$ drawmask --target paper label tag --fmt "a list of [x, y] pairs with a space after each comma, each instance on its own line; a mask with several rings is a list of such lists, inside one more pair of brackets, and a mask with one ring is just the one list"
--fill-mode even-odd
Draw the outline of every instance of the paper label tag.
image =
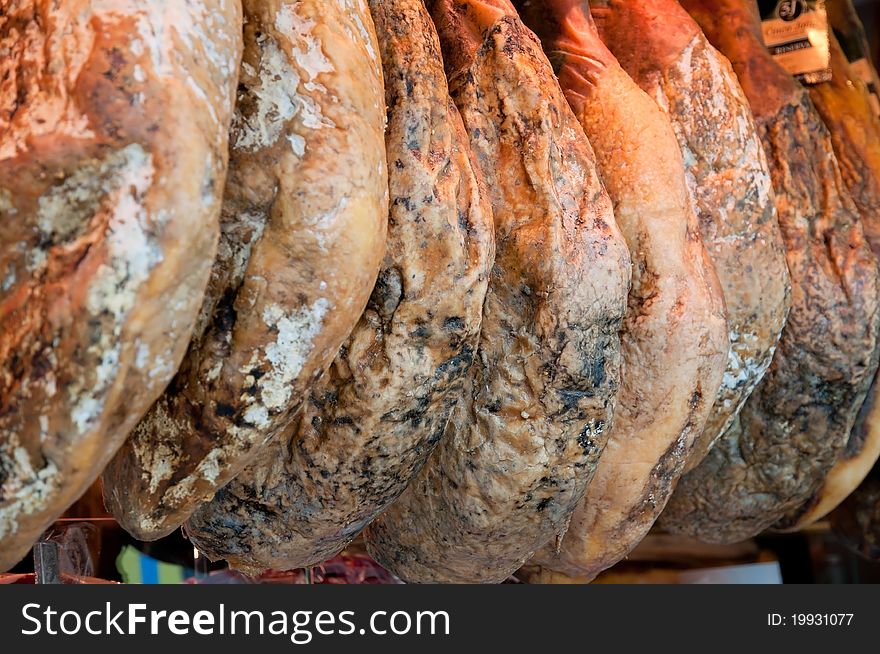
[[828, 24], [824, 0], [758, 0], [762, 21], [762, 31], [764, 43], [777, 62], [791, 74], [801, 81], [807, 83], [817, 83], [831, 80], [829, 39], [828, 34]]
[[856, 77], [864, 82], [869, 92], [869, 100], [876, 114], [880, 117], [880, 89], [867, 54], [865, 51], [859, 34], [847, 33], [834, 29], [834, 33]]

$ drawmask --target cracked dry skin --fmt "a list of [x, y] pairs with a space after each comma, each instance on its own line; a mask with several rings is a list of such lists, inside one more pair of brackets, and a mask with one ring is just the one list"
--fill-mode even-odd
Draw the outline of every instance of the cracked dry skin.
[[539, 34], [567, 99], [595, 150], [599, 171], [614, 205], [614, 216], [627, 241], [633, 262], [629, 302], [621, 333], [622, 371], [613, 427], [595, 474], [566, 531], [533, 557], [531, 563], [580, 577], [592, 577], [624, 558], [647, 534], [671, 494], [714, 403], [728, 360], [728, 328], [721, 288], [701, 240], [696, 214], [691, 206], [680, 150], [669, 119], [623, 70], [600, 39], [585, 0], [533, 0], [519, 5], [524, 21]]
[[[875, 256], [880, 256], [880, 121], [874, 111], [866, 85], [855, 75], [835, 37], [830, 34], [832, 80], [808, 87], [811, 100], [829, 131], [844, 183], [858, 209], [865, 235]], [[861, 408], [844, 450], [815, 494], [800, 507], [788, 513], [776, 526], [786, 530], [797, 530], [822, 518], [852, 492], [862, 481], [880, 456], [880, 419], [877, 395], [880, 391], [876, 375], [865, 402]]]
[[659, 521], [663, 528], [708, 542], [735, 542], [756, 535], [811, 498], [844, 448], [877, 366], [878, 286], [876, 263], [864, 235], [857, 210], [843, 184], [829, 134], [803, 88], [771, 59], [762, 42], [756, 4], [742, 0], [687, 1], [686, 5], [714, 44], [730, 59], [754, 111], [770, 165], [792, 282], [792, 308], [771, 367], [729, 431], [722, 437], [700, 465], [684, 477]]
[[294, 429], [271, 442], [252, 465], [195, 512], [185, 526], [189, 538], [211, 558], [225, 558], [234, 566], [251, 572], [309, 566], [327, 560], [348, 544], [379, 512], [400, 495], [425, 462], [443, 432], [453, 404], [458, 400], [476, 349], [485, 294], [494, 253], [494, 234], [489, 201], [475, 174], [463, 122], [449, 96], [436, 32], [421, 0], [372, 0], [370, 6], [378, 34], [385, 75], [388, 122], [386, 137], [391, 203], [387, 253], [368, 307], [327, 374], [312, 392]]
[[226, 169], [226, 143], [240, 52], [240, 5], [232, 0], [169, 3], [126, 0], [4, 0], [0, 14], [0, 274], [0, 571], [17, 563], [41, 532], [87, 489], [139, 419], [168, 383], [184, 354], [203, 296], [217, 244], [220, 197]]
[[871, 561], [880, 561], [880, 464], [877, 464], [869, 473], [856, 490], [828, 515], [833, 533], [852, 551]]
[[790, 306], [790, 283], [768, 165], [748, 102], [728, 61], [710, 45], [694, 21], [675, 0], [594, 0], [590, 3], [601, 37], [628, 74], [655, 100], [671, 120], [684, 160], [686, 178], [705, 246], [719, 278], [727, 305], [730, 343], [729, 360], [715, 403], [686, 466], [688, 470], [696, 466], [731, 422], [768, 369]]
[[383, 257], [387, 222], [387, 177], [383, 136], [384, 93], [378, 47], [366, 0], [305, 1], [245, 0], [244, 49], [236, 110], [230, 134], [230, 170], [223, 200], [220, 249], [196, 333], [179, 373], [103, 474], [106, 505], [125, 529], [141, 540], [166, 536], [255, 458], [264, 444], [291, 424], [307, 390], [328, 367], [364, 309]]
[[495, 217], [496, 257], [485, 304], [478, 352], [462, 399], [453, 410], [446, 433], [424, 468], [398, 500], [376, 518], [364, 533], [371, 556], [408, 582], [501, 582], [566, 525], [586, 489], [605, 444], [619, 382], [619, 335], [629, 285], [630, 261], [625, 242], [614, 221], [610, 201], [598, 178], [594, 154], [558, 85], [534, 35], [522, 25], [508, 1], [470, 2], [444, 0], [431, 3], [446, 62], [452, 95], [461, 112], [478, 165], [485, 176]]

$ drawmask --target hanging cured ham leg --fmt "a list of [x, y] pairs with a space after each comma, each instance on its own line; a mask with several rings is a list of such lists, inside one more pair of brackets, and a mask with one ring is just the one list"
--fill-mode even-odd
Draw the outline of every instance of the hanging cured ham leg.
[[157, 0], [3, 0], [0, 9], [0, 370], [0, 572], [17, 563], [41, 533], [96, 480], [104, 466], [171, 379], [185, 352], [205, 290], [217, 246], [220, 198], [227, 167], [227, 136], [241, 51], [240, 6], [236, 0], [195, 0], [170, 7]]
[[[875, 255], [880, 257], [880, 123], [864, 82], [855, 75], [833, 33], [830, 37], [832, 80], [808, 86], [811, 100], [829, 131], [834, 152], [839, 162], [842, 178], [859, 212], [866, 237]], [[880, 387], [876, 375], [839, 459], [825, 477], [821, 486], [809, 500], [786, 516], [777, 526], [789, 530], [795, 530], [808, 525], [823, 517], [859, 486], [880, 455]]]
[[685, 6], [694, 15], [711, 41], [732, 61], [755, 115], [770, 164], [792, 283], [792, 310], [769, 372], [742, 410], [739, 422], [719, 441], [701, 465], [684, 477], [661, 519], [663, 528], [711, 542], [734, 542], [758, 534], [812, 497], [844, 448], [877, 366], [878, 284], [876, 263], [866, 240], [856, 208], [843, 183], [829, 133], [809, 99], [808, 93], [774, 61], [762, 42], [758, 10], [754, 0], [686, 0]]
[[767, 163], [749, 105], [728, 62], [708, 42], [694, 21], [675, 0], [591, 0], [590, 5], [601, 37], [624, 69], [670, 118], [683, 156], [686, 178], [705, 246], [719, 278], [724, 293], [728, 315], [730, 345], [729, 360], [714, 407], [687, 463], [687, 470], [697, 465], [731, 422], [769, 366], [789, 308], [789, 279]]
[[507, 0], [481, 1], [442, 0], [430, 3], [444, 52], [452, 96], [461, 111], [477, 163], [486, 178], [495, 217], [496, 259], [489, 283], [477, 358], [462, 402], [454, 410], [444, 439], [407, 491], [364, 531], [369, 551], [382, 564], [406, 581], [501, 582], [553, 536], [562, 531], [583, 495], [606, 441], [618, 385], [620, 328], [628, 291], [630, 262], [625, 242], [614, 221], [610, 201], [599, 180], [592, 149], [563, 95], [535, 36], [524, 27]]
[[521, 16], [539, 34], [568, 100], [596, 152], [599, 170], [614, 205], [615, 217], [627, 241], [633, 261], [632, 285], [621, 337], [622, 363], [621, 386], [609, 441], [587, 492], [560, 541], [546, 546], [531, 561], [557, 571], [589, 578], [623, 558], [643, 538], [665, 505], [704, 426], [721, 383], [728, 356], [727, 326], [721, 289], [704, 249], [688, 192], [681, 153], [668, 117], [631, 79], [600, 40], [585, 0], [536, 0], [522, 3]]

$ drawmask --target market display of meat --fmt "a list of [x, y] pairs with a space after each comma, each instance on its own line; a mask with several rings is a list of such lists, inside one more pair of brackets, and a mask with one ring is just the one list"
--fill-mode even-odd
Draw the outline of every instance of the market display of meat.
[[171, 385], [132, 434], [104, 474], [105, 502], [120, 524], [139, 539], [148, 540], [167, 535], [257, 456], [263, 445], [291, 423], [309, 386], [324, 372], [363, 311], [374, 284], [384, 250], [388, 206], [386, 165], [383, 144], [384, 106], [381, 64], [367, 2], [244, 0], [244, 48], [239, 89], [230, 142], [230, 170], [223, 201], [222, 238], [200, 324], [183, 365]]
[[877, 367], [878, 293], [877, 266], [864, 235], [857, 208], [846, 191], [829, 133], [810, 101], [808, 92], [774, 61], [762, 42], [758, 10], [755, 0], [686, 0], [683, 4], [697, 20], [712, 43], [729, 58], [748, 97], [768, 156], [792, 281], [792, 309], [770, 369], [741, 412], [738, 423], [721, 438], [700, 465], [682, 478], [660, 521], [662, 528], [710, 542], [734, 542], [752, 536], [771, 526], [812, 497], [844, 449], [857, 414]]
[[63, 583], [117, 578], [115, 553], [126, 543], [145, 584], [168, 551], [186, 583], [574, 583], [759, 578], [688, 573], [701, 566], [762, 567], [778, 557], [785, 580], [792, 580], [790, 552], [806, 543], [814, 580], [871, 580], [863, 559], [880, 562], [880, 81], [875, 65], [876, 34], [866, 31], [853, 0], [0, 0], [0, 583]]
[[386, 256], [369, 305], [325, 378], [314, 388], [293, 430], [269, 444], [255, 462], [192, 516], [185, 526], [190, 539], [211, 558], [223, 558], [242, 570], [286, 569], [315, 565], [335, 555], [405, 488], [422, 466], [443, 433], [452, 405], [458, 400], [477, 347], [486, 288], [495, 253], [492, 214], [485, 191], [473, 168], [465, 128], [448, 92], [437, 34], [421, 0], [370, 0], [384, 67], [388, 121], [386, 138], [391, 206]]
[[646, 91], [669, 116], [683, 155], [687, 182], [706, 248], [720, 280], [728, 312], [730, 347], [728, 365], [713, 409], [687, 463], [687, 470], [698, 464], [735, 417], [769, 366], [789, 309], [789, 280], [768, 165], [748, 103], [728, 61], [710, 45], [696, 23], [675, 0], [591, 0], [590, 5], [601, 37], [627, 73]]
[[[880, 123], [865, 85], [853, 72], [833, 33], [830, 37], [832, 80], [807, 87], [811, 100], [829, 131], [834, 152], [840, 164], [841, 176], [859, 211], [866, 237], [875, 255], [880, 256]], [[776, 525], [781, 528], [795, 530], [808, 525], [823, 517], [849, 495], [862, 481], [880, 456], [880, 389], [876, 375], [843, 451], [830, 471], [826, 474], [821, 486], [803, 505], [794, 509]]]
[[721, 288], [703, 247], [696, 216], [689, 199], [682, 157], [669, 119], [623, 70], [600, 39], [585, 0], [532, 0], [520, 3], [523, 20], [539, 34], [567, 98], [595, 150], [599, 171], [613, 202], [615, 218], [629, 246], [633, 264], [629, 303], [621, 334], [622, 372], [613, 426], [595, 474], [565, 533], [533, 557], [532, 563], [581, 577], [592, 577], [622, 559], [648, 532], [675, 486], [715, 400], [728, 359], [728, 328]]
[[477, 162], [486, 178], [495, 218], [496, 258], [486, 298], [479, 349], [464, 396], [453, 412], [446, 433], [430, 459], [402, 496], [364, 531], [369, 554], [402, 580], [412, 582], [502, 582], [548, 540], [562, 533], [584, 493], [604, 447], [619, 381], [619, 335], [629, 285], [630, 261], [625, 242], [614, 221], [610, 201], [597, 176], [594, 153], [560, 89], [535, 36], [525, 28], [508, 0], [477, 1], [439, 0], [429, 4], [439, 32], [452, 95], [461, 112]]
[[221, 190], [226, 171], [227, 139], [240, 53], [240, 9], [234, 0], [202, 0], [156, 10], [155, 4], [122, 0], [4, 0], [0, 14], [0, 253], [0, 361], [0, 570], [6, 570], [23, 557], [42, 531], [88, 488], [173, 375], [185, 351], [203, 297], [217, 243]]

